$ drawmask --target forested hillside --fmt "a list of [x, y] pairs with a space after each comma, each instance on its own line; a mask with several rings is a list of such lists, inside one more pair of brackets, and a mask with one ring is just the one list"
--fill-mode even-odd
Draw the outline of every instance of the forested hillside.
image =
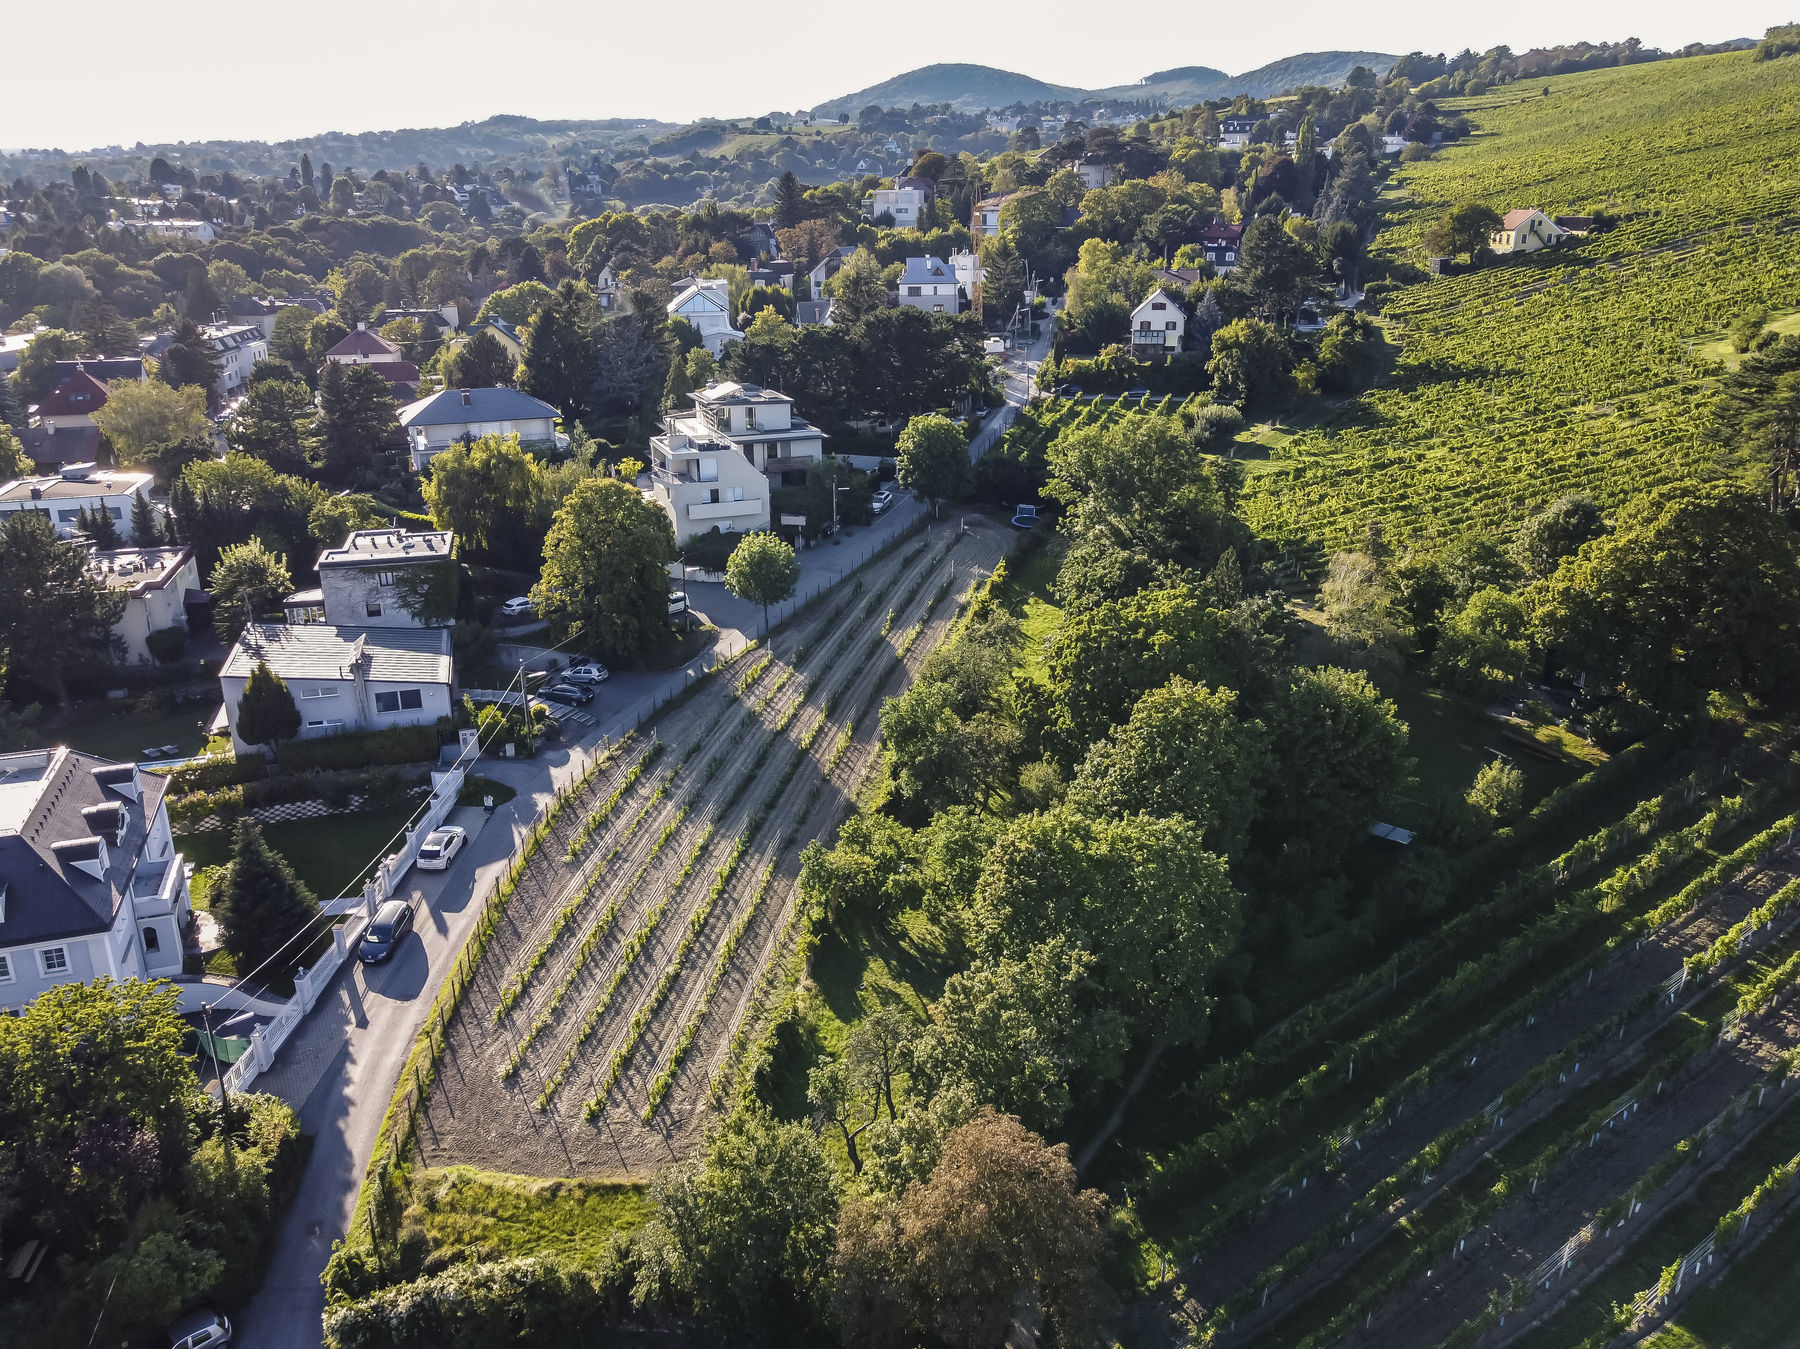
[[1706, 415], [1724, 354], [1709, 347], [1742, 312], [1757, 304], [1777, 313], [1800, 306], [1800, 251], [1793, 238], [1800, 187], [1800, 65], [1734, 53], [1520, 82], [1486, 97], [1443, 102], [1477, 124], [1474, 140], [1398, 170], [1398, 192], [1373, 249], [1400, 269], [1423, 269], [1426, 227], [1456, 203], [1611, 216], [1617, 226], [1570, 245], [1400, 287], [1383, 298], [1382, 311], [1404, 348], [1393, 376], [1319, 427], [1297, 434], [1249, 484], [1245, 508], [1259, 529], [1332, 547], [1360, 537], [1373, 520], [1397, 537], [1512, 524], [1563, 494], [1586, 493], [1604, 506], [1689, 472], [1725, 472], [1735, 467], [1706, 437]]

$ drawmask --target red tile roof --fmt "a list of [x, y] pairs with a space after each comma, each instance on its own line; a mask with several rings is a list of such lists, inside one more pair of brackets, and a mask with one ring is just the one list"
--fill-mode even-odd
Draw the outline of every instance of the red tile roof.
[[1508, 230], [1515, 229], [1524, 223], [1535, 213], [1537, 208], [1524, 208], [1510, 211], [1503, 217], [1502, 228]]
[[108, 385], [83, 371], [78, 371], [63, 380], [39, 406], [39, 416], [59, 416], [90, 415], [106, 403], [109, 393]]

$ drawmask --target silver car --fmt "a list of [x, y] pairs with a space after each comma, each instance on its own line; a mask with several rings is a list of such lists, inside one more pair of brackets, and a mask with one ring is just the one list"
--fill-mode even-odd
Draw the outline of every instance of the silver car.
[[233, 1334], [232, 1325], [224, 1315], [210, 1310], [201, 1310], [182, 1318], [169, 1328], [170, 1349], [209, 1349], [229, 1343]]
[[445, 870], [459, 853], [466, 840], [466, 832], [461, 826], [445, 826], [434, 830], [426, 837], [419, 850], [416, 865], [422, 870]]

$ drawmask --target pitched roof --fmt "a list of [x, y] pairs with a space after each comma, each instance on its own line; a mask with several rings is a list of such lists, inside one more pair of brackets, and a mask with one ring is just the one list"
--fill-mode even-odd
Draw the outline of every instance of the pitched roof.
[[400, 355], [401, 348], [373, 330], [362, 328], [348, 334], [325, 353], [327, 357], [338, 356]]
[[557, 418], [560, 414], [555, 407], [517, 390], [499, 387], [466, 390], [448, 389], [411, 403], [398, 410], [398, 420], [404, 428], [468, 424], [499, 421], [521, 421]]
[[1200, 240], [1202, 244], [1213, 244], [1238, 243], [1241, 239], [1245, 229], [1242, 225], [1215, 223], [1208, 226], [1201, 231]]
[[1159, 299], [1166, 305], [1173, 306], [1179, 309], [1179, 304], [1170, 294], [1159, 285], [1154, 289], [1132, 311], [1134, 318], [1138, 311], [1146, 309], [1155, 301]]
[[395, 385], [404, 385], [416, 388], [420, 379], [420, 370], [417, 365], [403, 360], [368, 363], [368, 367]]
[[244, 630], [220, 671], [220, 677], [248, 677], [260, 660], [285, 679], [349, 679], [359, 652], [367, 662], [366, 679], [376, 682], [451, 683], [452, 665], [449, 629], [441, 628], [374, 628], [324, 625], [254, 624]]
[[73, 360], [60, 360], [56, 362], [55, 371], [59, 381], [83, 370], [100, 381], [109, 383], [114, 380], [123, 378], [140, 380], [144, 378], [143, 358], [136, 356], [107, 358], [91, 357]]
[[1538, 214], [1537, 208], [1522, 208], [1507, 212], [1502, 221], [1502, 228], [1508, 230], [1514, 229], [1525, 223], [1534, 215]]
[[905, 260], [905, 270], [898, 284], [909, 285], [956, 282], [956, 274], [949, 264], [934, 256], [910, 257]]
[[796, 303], [796, 323], [802, 326], [825, 323], [829, 316], [833, 301], [828, 299], [800, 301]]
[[78, 370], [59, 383], [38, 407], [39, 416], [57, 416], [90, 415], [105, 404], [109, 396], [108, 385], [84, 370]]
[[672, 314], [677, 313], [692, 302], [699, 301], [706, 307], [711, 307], [728, 314], [730, 307], [728, 281], [696, 281], [682, 289], [668, 304], [667, 311]]

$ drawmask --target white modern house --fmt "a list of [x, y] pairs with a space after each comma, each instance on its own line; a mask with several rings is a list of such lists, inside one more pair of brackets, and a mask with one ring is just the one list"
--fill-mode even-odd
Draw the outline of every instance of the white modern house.
[[246, 389], [254, 365], [269, 355], [268, 341], [259, 322], [204, 325], [200, 331], [212, 344], [220, 360], [219, 374], [214, 389], [221, 401], [233, 398]]
[[931, 222], [931, 206], [935, 193], [935, 185], [928, 179], [913, 177], [900, 177], [893, 188], [879, 188], [864, 194], [862, 202], [862, 215], [871, 222], [880, 222], [883, 217], [890, 219], [894, 228], [928, 228]]
[[[448, 616], [431, 623], [407, 609], [406, 579], [436, 567], [441, 574], [453, 566], [454, 534], [449, 531], [412, 532], [390, 527], [352, 531], [340, 546], [323, 551], [316, 564], [320, 580], [322, 622], [333, 625], [392, 628], [448, 627]], [[454, 602], [454, 586], [449, 597]]]
[[301, 713], [300, 739], [407, 725], [432, 724], [452, 714], [453, 663], [448, 628], [254, 624], [246, 628], [222, 666], [219, 678], [227, 722], [238, 754], [260, 750], [237, 736], [238, 709], [249, 676], [264, 661], [287, 685]]
[[167, 779], [61, 747], [0, 756], [0, 1011], [16, 1011], [53, 985], [105, 976], [119, 981], [179, 975], [192, 914], [183, 858], [175, 850], [164, 802]]
[[1086, 189], [1093, 190], [1105, 187], [1114, 180], [1117, 175], [1114, 166], [1103, 161], [1095, 160], [1083, 160], [1072, 166]]
[[557, 420], [561, 413], [555, 407], [515, 389], [500, 387], [477, 389], [448, 389], [406, 405], [398, 411], [398, 420], [408, 439], [413, 469], [422, 470], [433, 456], [456, 444], [473, 441], [487, 435], [517, 435], [524, 448], [553, 449], [558, 443]]
[[741, 339], [742, 333], [733, 326], [728, 280], [721, 278], [692, 280], [667, 304], [668, 315], [686, 320], [695, 327], [708, 351], [717, 359], [727, 343]]
[[1248, 146], [1255, 129], [1261, 119], [1253, 116], [1236, 115], [1220, 118], [1220, 134], [1219, 143], [1222, 148], [1242, 149]]
[[201, 588], [193, 548], [181, 546], [96, 550], [92, 555], [93, 565], [109, 588], [126, 592], [126, 608], [111, 630], [125, 643], [127, 660], [143, 666], [155, 663], [147, 643], [150, 633], [174, 627], [187, 628], [187, 603], [191, 592], [197, 599]]
[[804, 483], [807, 467], [823, 457], [824, 434], [793, 414], [790, 397], [755, 385], [716, 382], [692, 394], [694, 412], [669, 416], [663, 434], [652, 438], [648, 494], [670, 517], [678, 546], [716, 527], [723, 532], [748, 532], [769, 527], [771, 486]]
[[917, 308], [930, 312], [957, 314], [961, 309], [958, 277], [955, 269], [942, 259], [928, 256], [906, 258], [904, 273], [897, 284], [896, 303], [900, 306]]
[[122, 538], [131, 539], [132, 500], [138, 495], [148, 499], [154, 478], [151, 474], [96, 469], [93, 463], [67, 464], [58, 475], [15, 479], [0, 485], [0, 517], [30, 509], [50, 515], [59, 535], [67, 537], [78, 531], [81, 510], [104, 509], [117, 524]]
[[1132, 354], [1138, 358], [1167, 356], [1180, 350], [1185, 336], [1186, 314], [1180, 304], [1159, 285], [1134, 308], [1130, 317]]

